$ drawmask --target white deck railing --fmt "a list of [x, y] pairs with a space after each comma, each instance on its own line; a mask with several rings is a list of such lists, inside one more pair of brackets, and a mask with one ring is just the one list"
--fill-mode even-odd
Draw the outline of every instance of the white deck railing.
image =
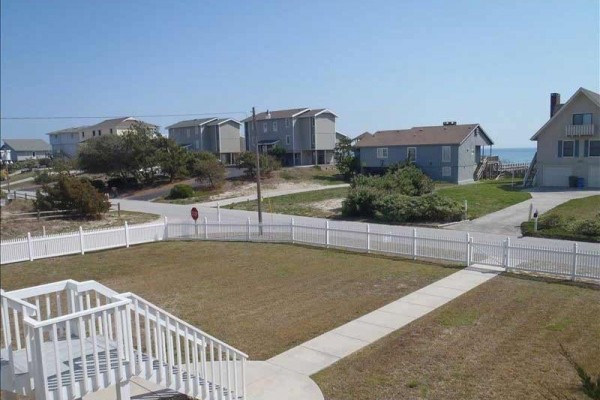
[[195, 398], [212, 399], [245, 399], [245, 364], [247, 355], [185, 322], [132, 293], [119, 294], [94, 281], [80, 282], [69, 280], [10, 292], [2, 292], [3, 360], [8, 362], [2, 365], [2, 389], [25, 395], [35, 395], [35, 399], [75, 399], [98, 390], [127, 383], [131, 376], [137, 376]]
[[292, 218], [288, 224], [263, 224], [261, 228], [257, 223], [224, 223], [203, 221], [199, 223], [169, 223], [166, 218], [163, 222], [85, 231], [81, 229], [77, 232], [54, 235], [31, 237], [0, 242], [0, 258], [2, 264], [94, 251], [164, 240], [189, 239], [198, 240], [271, 242], [297, 243], [358, 251], [382, 253], [418, 259], [441, 260], [455, 262], [466, 265], [477, 263], [506, 268], [510, 270], [549, 274], [572, 279], [582, 278], [600, 281], [600, 251], [581, 250], [575, 242], [568, 250], [521, 243], [513, 243], [508, 239], [492, 241], [474, 240], [468, 233], [461, 239], [454, 234], [442, 231], [434, 233], [429, 230], [412, 229], [411, 234], [399, 233], [387, 226], [366, 224], [363, 230], [334, 222], [326, 221], [318, 225], [296, 224]]

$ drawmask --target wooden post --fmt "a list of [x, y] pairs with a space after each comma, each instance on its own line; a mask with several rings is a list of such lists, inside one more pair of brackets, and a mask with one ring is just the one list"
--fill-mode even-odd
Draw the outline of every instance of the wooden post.
[[37, 220], [39, 223], [40, 219], [40, 210], [37, 210]]
[[412, 245], [413, 260], [416, 260], [417, 258], [417, 229], [415, 228], [413, 228], [412, 237], [413, 235], [413, 247]]
[[130, 245], [129, 240], [129, 232], [128, 223], [126, 220], [124, 223], [125, 241], [126, 248], [129, 248]]
[[33, 255], [32, 241], [30, 232], [27, 233], [28, 252], [29, 260], [32, 261], [34, 260]]
[[538, 216], [536, 215], [534, 219], [534, 232], [537, 232], [538, 230]]
[[221, 215], [220, 208], [220, 204], [218, 201], [217, 206], [217, 220], [220, 225], [221, 222]]
[[578, 245], [577, 243], [573, 243], [573, 253], [572, 266], [571, 279], [574, 280], [575, 280], [577, 275], [576, 274], [577, 265], [578, 257]]
[[118, 218], [121, 218], [121, 209], [120, 202], [118, 202], [117, 205]]
[[80, 251], [82, 255], [85, 254], [84, 245], [84, 236], [82, 227], [80, 225], [79, 229], [80, 247]]
[[468, 202], [465, 198], [464, 203], [464, 220], [468, 220]]
[[43, 237], [46, 237], [46, 229], [44, 225], [42, 228], [43, 233]]
[[529, 209], [528, 220], [529, 221], [531, 221], [532, 217], [533, 209], [533, 203], [530, 203]]

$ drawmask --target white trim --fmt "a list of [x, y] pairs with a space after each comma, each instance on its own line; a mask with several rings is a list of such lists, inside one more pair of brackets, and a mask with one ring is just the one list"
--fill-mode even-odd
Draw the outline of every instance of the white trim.
[[[413, 146], [409, 146], [411, 147], [407, 147], [406, 158], [408, 160], [414, 162], [416, 162], [417, 158], [417, 147]], [[410, 160], [409, 155], [411, 149], [414, 149], [414, 160]]]
[[583, 87], [580, 87], [569, 99], [566, 103], [564, 103], [556, 113], [529, 139], [532, 140], [537, 140], [538, 137], [552, 121], [565, 110], [576, 97], [581, 94], [585, 95], [589, 100], [597, 106], [600, 107], [600, 103], [597, 102], [595, 98], [591, 97]]
[[339, 116], [330, 110], [328, 109], [323, 109], [323, 110], [319, 112], [314, 115], [315, 117], [321, 114], [325, 113], [329, 113], [333, 115], [334, 117], [339, 118]]
[[310, 111], [310, 109], [308, 108], [306, 108], [301, 111], [297, 113], [292, 115], [291, 118], [296, 118], [297, 116], [302, 114], [308, 111]]
[[268, 131], [268, 124], [265, 120], [263, 123], [263, 133], [267, 133]]
[[389, 151], [388, 147], [380, 147], [376, 148], [376, 158], [379, 159], [387, 159], [389, 156]]
[[221, 125], [225, 123], [230, 121], [238, 125], [241, 125], [241, 122], [231, 118], [227, 118], [229, 119], [226, 119], [218, 123], [217, 125]]
[[[452, 146], [442, 146], [442, 163], [450, 163], [452, 159]], [[447, 154], [448, 156], [447, 160], [444, 156], [446, 153], [445, 151], [446, 149], [448, 150]]]
[[272, 128], [273, 132], [278, 132], [278, 125], [277, 120], [273, 120], [275, 121], [272, 121]]
[[[562, 140], [562, 144], [561, 142], [562, 147], [561, 151], [562, 157], [560, 158], [575, 158], [575, 152], [576, 140], [572, 139], [574, 140]], [[573, 144], [572, 151], [573, 149], [573, 154], [570, 156], [566, 156], [564, 153], [565, 146], [565, 142], [572, 142]]]

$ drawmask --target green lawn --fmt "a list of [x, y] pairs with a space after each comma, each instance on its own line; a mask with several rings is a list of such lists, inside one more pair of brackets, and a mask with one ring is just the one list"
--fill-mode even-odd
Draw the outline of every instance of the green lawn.
[[[336, 199], [341, 199], [346, 197], [348, 190], [347, 186], [342, 188], [338, 188], [319, 190], [267, 198], [263, 200], [263, 211], [275, 213], [316, 217], [330, 217], [337, 214], [335, 211], [327, 210], [323, 207], [318, 207], [315, 203]], [[248, 202], [236, 203], [225, 207], [231, 209], [254, 211], [257, 209], [257, 201], [250, 201]]]
[[457, 185], [436, 190], [438, 194], [451, 198], [462, 203], [467, 199], [468, 205], [468, 219], [474, 219], [482, 216], [505, 208], [531, 198], [529, 193], [520, 190], [521, 180], [515, 179], [515, 185], [511, 188], [511, 180], [504, 179], [502, 180], [496, 180], [482, 181], [471, 184], [463, 185]]
[[382, 399], [502, 400], [507, 399], [556, 400], [590, 400], [582, 392], [580, 381], [575, 370], [561, 353], [561, 344], [582, 367], [594, 377], [600, 375], [600, 292], [599, 287], [581, 287], [562, 283], [509, 276], [497, 277], [465, 294], [313, 376], [328, 400], [355, 399], [359, 400]]
[[523, 235], [541, 237], [581, 241], [600, 242], [600, 195], [596, 195], [578, 199], [571, 200], [556, 207], [540, 216], [538, 223], [538, 232], [534, 231], [534, 221], [523, 222], [521, 228]]
[[343, 177], [339, 173], [336, 167], [332, 166], [320, 166], [316, 167], [304, 167], [284, 168], [273, 173], [273, 179], [278, 180], [297, 182], [308, 182], [317, 184], [330, 185], [344, 183]]

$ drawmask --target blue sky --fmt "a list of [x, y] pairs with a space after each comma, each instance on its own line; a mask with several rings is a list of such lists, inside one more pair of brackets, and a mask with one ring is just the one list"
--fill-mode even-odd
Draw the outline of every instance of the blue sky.
[[[600, 13], [598, 0], [482, 1], [255, 1], [199, 1], [129, 0], [52, 1], [2, 0], [1, 5], [1, 116], [104, 116], [243, 112], [226, 116], [242, 119], [255, 105], [258, 110], [301, 107], [327, 107], [339, 114], [337, 129], [354, 137], [362, 132], [438, 124], [446, 120], [481, 123], [499, 147], [535, 146], [528, 138], [548, 119], [550, 92], [559, 92], [565, 100], [581, 86], [600, 91]], [[1, 120], [2, 137], [42, 137], [51, 130], [97, 122], [97, 120], [74, 119], [70, 120]], [[144, 118], [163, 127], [182, 118]]]

